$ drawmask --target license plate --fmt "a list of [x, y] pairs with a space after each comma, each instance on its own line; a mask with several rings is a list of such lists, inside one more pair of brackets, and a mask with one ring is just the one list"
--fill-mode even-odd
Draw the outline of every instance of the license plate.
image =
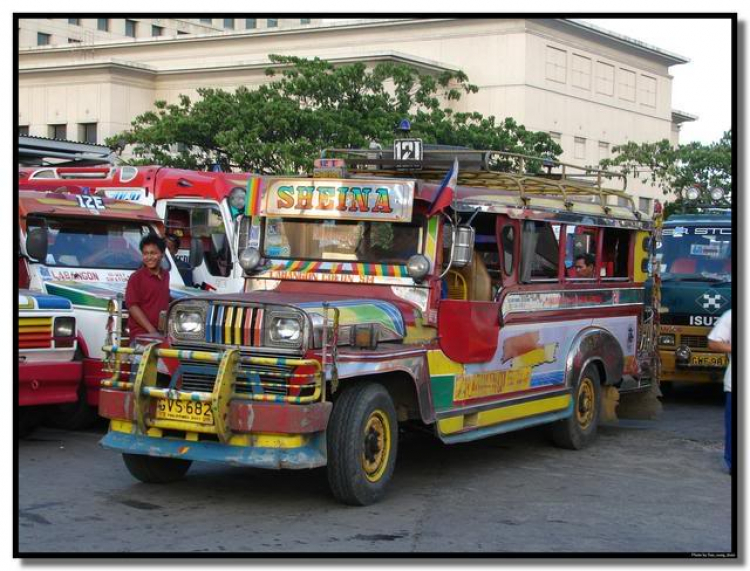
[[210, 404], [205, 402], [187, 401], [164, 399], [158, 399], [156, 409], [156, 418], [166, 420], [187, 421], [202, 424], [213, 425], [213, 419]]
[[727, 358], [723, 355], [696, 355], [691, 357], [690, 364], [691, 366], [708, 367], [727, 367]]

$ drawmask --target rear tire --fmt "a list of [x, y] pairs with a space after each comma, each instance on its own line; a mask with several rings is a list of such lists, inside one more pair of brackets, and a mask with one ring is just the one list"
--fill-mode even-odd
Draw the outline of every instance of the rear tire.
[[175, 459], [123, 453], [122, 455], [125, 464], [132, 476], [144, 483], [162, 484], [174, 482], [183, 478], [191, 466], [192, 461], [188, 460]]
[[577, 450], [584, 448], [592, 443], [596, 439], [597, 428], [601, 414], [601, 390], [599, 373], [595, 365], [588, 365], [581, 374], [574, 388], [573, 395], [574, 410], [572, 416], [552, 424], [552, 438], [554, 443], [561, 448]]
[[362, 383], [344, 390], [335, 403], [327, 431], [328, 465], [327, 469], [329, 485], [334, 496], [345, 504], [363, 506], [377, 502], [383, 497], [394, 470], [397, 453], [398, 431], [396, 412], [390, 395], [382, 385], [375, 383]]

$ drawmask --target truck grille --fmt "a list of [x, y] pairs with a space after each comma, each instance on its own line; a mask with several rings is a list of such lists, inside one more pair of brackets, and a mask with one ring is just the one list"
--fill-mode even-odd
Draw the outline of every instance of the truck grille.
[[52, 347], [52, 317], [35, 317], [31, 318], [18, 318], [18, 345], [20, 349], [27, 349], [48, 348]]
[[704, 349], [708, 348], [708, 340], [707, 336], [697, 335], [681, 335], [681, 343], [691, 348], [700, 349]]
[[206, 342], [227, 345], [253, 346], [257, 347], [262, 346], [263, 332], [262, 328], [264, 311], [262, 308], [222, 304], [211, 304], [206, 319]]
[[[288, 396], [289, 380], [287, 375], [293, 373], [293, 367], [285, 366], [256, 365], [240, 366], [236, 376], [235, 394], [264, 394], [284, 396]], [[198, 362], [183, 361], [181, 365], [181, 372], [175, 387], [181, 391], [209, 393], [213, 392], [219, 367]]]

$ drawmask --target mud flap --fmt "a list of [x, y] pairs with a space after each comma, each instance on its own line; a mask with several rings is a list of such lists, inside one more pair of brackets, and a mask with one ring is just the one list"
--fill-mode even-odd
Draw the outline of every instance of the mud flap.
[[659, 398], [661, 393], [657, 383], [653, 383], [648, 390], [624, 393], [620, 395], [620, 403], [617, 411], [617, 415], [620, 419], [643, 420], [655, 420], [660, 417], [663, 410], [662, 404]]
[[620, 393], [614, 386], [606, 386], [602, 388], [600, 419], [600, 422], [612, 424], [616, 424], [618, 420], [617, 410], [620, 398]]

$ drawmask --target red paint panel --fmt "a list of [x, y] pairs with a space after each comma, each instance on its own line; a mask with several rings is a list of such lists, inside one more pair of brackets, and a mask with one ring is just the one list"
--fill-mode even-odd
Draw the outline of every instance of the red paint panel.
[[328, 402], [317, 403], [308, 405], [292, 405], [280, 403], [252, 402], [237, 400], [233, 400], [230, 404], [229, 424], [232, 431], [243, 433], [270, 433], [295, 434], [319, 432], [325, 430], [332, 407], [332, 403]]
[[131, 420], [135, 420], [135, 413], [133, 393], [129, 391], [124, 391], [106, 388], [102, 388], [99, 392], [99, 415], [108, 419]]
[[438, 307], [438, 331], [440, 348], [451, 360], [461, 363], [477, 363], [489, 361], [496, 353], [499, 331], [499, 323], [498, 314], [500, 306], [498, 303], [451, 300], [441, 300]]
[[53, 362], [43, 363], [20, 363], [18, 369], [19, 391], [19, 405], [24, 406], [57, 404], [75, 402], [77, 398], [77, 391], [81, 378], [82, 368], [80, 362], [65, 363]]
[[88, 404], [92, 406], [98, 406], [99, 400], [100, 384], [101, 380], [110, 378], [113, 374], [103, 370], [103, 361], [96, 359], [84, 359], [83, 364], [83, 374], [86, 391], [86, 399]]

